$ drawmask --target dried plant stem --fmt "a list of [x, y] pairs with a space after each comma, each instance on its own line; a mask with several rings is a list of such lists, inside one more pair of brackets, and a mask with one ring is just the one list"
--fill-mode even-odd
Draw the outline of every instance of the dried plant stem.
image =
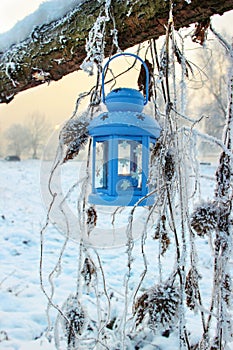
[[96, 255], [98, 260], [99, 266], [101, 272], [103, 285], [104, 294], [107, 300], [108, 307], [107, 310], [107, 317], [104, 323], [100, 329], [99, 328], [98, 334], [100, 335], [102, 333], [109, 322], [110, 320], [111, 307], [111, 303], [110, 298], [107, 291], [106, 281], [104, 272], [100, 257], [97, 251], [95, 249], [95, 253]]

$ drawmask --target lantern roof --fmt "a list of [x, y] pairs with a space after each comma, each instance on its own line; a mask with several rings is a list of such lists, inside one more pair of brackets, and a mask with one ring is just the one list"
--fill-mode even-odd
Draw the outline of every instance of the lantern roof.
[[116, 111], [125, 111], [142, 112], [144, 107], [145, 100], [143, 94], [142, 96], [141, 92], [135, 89], [129, 88], [119, 88], [111, 91], [106, 97], [104, 101], [106, 105], [109, 112]]
[[129, 111], [115, 111], [111, 112], [105, 112], [94, 118], [90, 123], [88, 127], [89, 133], [92, 136], [117, 135], [128, 135], [149, 136], [157, 138], [160, 136], [161, 127], [159, 125], [157, 121], [148, 115], [141, 113]]

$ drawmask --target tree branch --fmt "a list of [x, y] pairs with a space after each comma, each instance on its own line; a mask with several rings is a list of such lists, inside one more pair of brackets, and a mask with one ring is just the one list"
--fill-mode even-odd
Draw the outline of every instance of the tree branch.
[[[0, 103], [9, 103], [17, 93], [52, 80], [57, 81], [66, 75], [79, 69], [86, 56], [85, 47], [89, 32], [101, 12], [104, 11], [105, 1], [88, 0], [59, 20], [37, 27], [26, 40], [11, 47], [0, 55]], [[118, 42], [120, 49], [124, 50], [151, 38], [155, 39], [164, 34], [169, 15], [169, 1], [157, 0], [128, 1], [126, 6], [126, 1], [112, 0], [111, 11], [114, 21], [110, 17], [106, 25], [105, 50], [106, 57], [112, 52], [112, 29], [116, 28], [118, 32]], [[215, 14], [220, 14], [233, 9], [233, 4], [232, 0], [221, 1], [217, 0], [209, 0], [203, 1], [193, 0], [189, 3], [185, 0], [176, 0], [174, 6], [174, 18], [176, 30], [204, 20]]]

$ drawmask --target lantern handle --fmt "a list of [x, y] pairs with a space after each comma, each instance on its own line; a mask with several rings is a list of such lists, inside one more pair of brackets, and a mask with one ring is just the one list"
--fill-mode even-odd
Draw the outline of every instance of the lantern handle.
[[103, 103], [105, 103], [105, 93], [104, 82], [106, 69], [108, 68], [110, 62], [114, 59], [120, 56], [131, 56], [137, 59], [141, 62], [144, 67], [146, 74], [146, 95], [144, 99], [144, 104], [145, 106], [148, 102], [149, 96], [149, 72], [148, 68], [146, 64], [138, 55], [131, 53], [119, 53], [110, 58], [105, 65], [102, 72], [102, 89]]

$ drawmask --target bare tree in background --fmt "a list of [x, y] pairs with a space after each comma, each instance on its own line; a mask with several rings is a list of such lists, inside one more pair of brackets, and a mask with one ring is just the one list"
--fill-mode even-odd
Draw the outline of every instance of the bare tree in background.
[[5, 137], [8, 141], [9, 142], [7, 148], [9, 152], [20, 157], [24, 151], [28, 149], [28, 144], [29, 134], [28, 129], [24, 126], [20, 124], [14, 124], [8, 128], [5, 133]]
[[26, 124], [26, 126], [28, 130], [28, 144], [29, 148], [32, 152], [32, 156], [33, 160], [38, 158], [38, 153], [40, 148], [43, 147], [45, 141], [51, 129], [50, 125], [46, 122], [45, 116], [39, 113], [35, 112], [29, 118]]
[[[228, 86], [227, 78], [230, 61], [225, 49], [210, 35], [210, 37], [205, 43], [204, 47], [198, 47], [195, 57], [196, 66], [194, 69], [194, 77], [189, 83], [189, 87], [187, 109], [189, 114], [201, 117], [201, 116], [205, 116], [199, 124], [199, 130], [219, 139], [221, 139], [226, 117]], [[201, 143], [199, 148], [203, 156], [217, 155], [219, 151], [217, 147], [213, 147], [208, 141], [200, 140]]]
[[220, 46], [218, 42], [214, 41], [212, 44], [211, 42], [208, 48], [202, 52], [202, 59], [205, 65], [205, 72], [207, 76], [207, 79], [205, 83], [206, 95], [206, 102], [203, 107], [203, 112], [208, 115], [211, 115], [213, 119], [211, 123], [208, 123], [208, 133], [214, 136], [221, 138], [222, 130], [224, 126], [225, 122], [226, 111], [227, 105], [227, 92], [228, 88], [227, 75], [227, 68], [229, 64], [229, 60], [224, 49]]

